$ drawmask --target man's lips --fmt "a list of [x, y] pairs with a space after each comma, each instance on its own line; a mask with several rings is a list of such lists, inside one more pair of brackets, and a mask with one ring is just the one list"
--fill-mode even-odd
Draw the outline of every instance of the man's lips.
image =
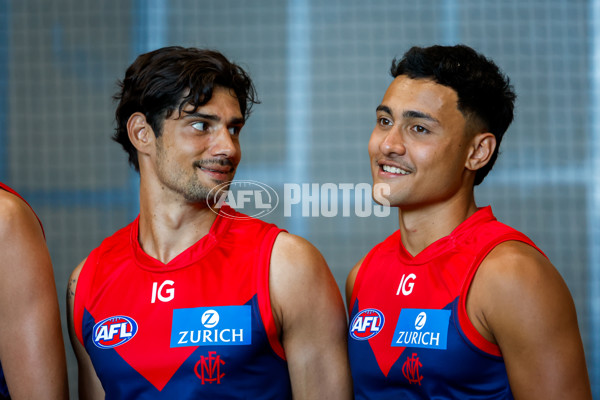
[[380, 168], [380, 172], [382, 171], [387, 174], [396, 175], [408, 175], [413, 172], [412, 171], [411, 169], [404, 166], [399, 165], [395, 163], [383, 162], [378, 162], [379, 168]]
[[217, 173], [221, 173], [225, 174], [230, 173], [234, 171], [234, 168], [232, 167], [211, 166], [210, 166], [201, 166], [200, 169], [211, 172]]
[[229, 160], [225, 159], [226, 160], [215, 160], [199, 161], [194, 163], [194, 166], [200, 169], [211, 173], [220, 174], [230, 174], [235, 171], [235, 167], [233, 163]]

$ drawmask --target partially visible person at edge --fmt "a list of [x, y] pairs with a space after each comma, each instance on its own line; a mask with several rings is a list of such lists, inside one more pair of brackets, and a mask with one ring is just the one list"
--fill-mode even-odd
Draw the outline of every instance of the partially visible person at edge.
[[68, 384], [65, 351], [61, 327], [59, 307], [52, 265], [41, 223], [28, 203], [17, 192], [0, 182], [0, 364], [0, 399], [68, 399]]
[[118, 398], [211, 399], [237, 398], [266, 399], [350, 399], [351, 383], [347, 359], [346, 332], [347, 321], [341, 294], [320, 252], [307, 241], [260, 220], [247, 217], [224, 204], [216, 215], [211, 190], [232, 180], [241, 158], [240, 134], [255, 100], [254, 86], [245, 71], [218, 52], [191, 48], [168, 47], [140, 55], [127, 71], [116, 99], [120, 100], [116, 111], [117, 129], [114, 139], [126, 149], [131, 163], [140, 174], [140, 217], [107, 239], [76, 267], [70, 279], [68, 296], [71, 339], [79, 364], [79, 392], [82, 399]]
[[376, 201], [399, 209], [399, 230], [371, 250], [351, 271], [347, 280], [347, 297], [350, 314], [349, 353], [356, 399], [571, 399], [591, 399], [590, 386], [573, 299], [561, 276], [545, 255], [523, 234], [497, 221], [489, 206], [478, 208], [474, 198], [474, 185], [480, 184], [493, 166], [502, 137], [512, 121], [515, 95], [509, 81], [492, 61], [464, 45], [451, 46], [414, 47], [391, 66], [392, 81], [376, 111], [376, 123], [368, 145]]

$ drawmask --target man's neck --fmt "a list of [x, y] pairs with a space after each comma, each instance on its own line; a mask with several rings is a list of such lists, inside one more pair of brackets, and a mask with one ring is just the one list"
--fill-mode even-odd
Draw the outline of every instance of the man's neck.
[[172, 260], [207, 234], [216, 218], [217, 214], [205, 204], [197, 204], [180, 201], [170, 201], [146, 195], [141, 190], [140, 197], [140, 211], [138, 240], [144, 252], [165, 264]]
[[448, 235], [459, 225], [477, 211], [477, 207], [475, 203], [473, 195], [466, 198], [454, 198], [443, 203], [430, 205], [414, 209], [399, 209], [399, 223], [403, 245], [408, 252], [414, 256], [436, 241]]

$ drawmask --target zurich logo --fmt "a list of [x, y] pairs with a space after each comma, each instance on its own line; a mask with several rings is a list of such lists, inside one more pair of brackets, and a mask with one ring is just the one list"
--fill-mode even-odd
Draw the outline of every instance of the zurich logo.
[[217, 311], [211, 309], [204, 312], [201, 319], [203, 326], [208, 329], [213, 328], [218, 324], [219, 320], [219, 315]]
[[365, 309], [358, 313], [352, 320], [350, 327], [350, 335], [353, 339], [360, 340], [366, 340], [372, 338], [380, 332], [384, 324], [385, 320], [383, 313], [376, 309]]
[[103, 349], [113, 348], [121, 345], [132, 339], [138, 331], [138, 325], [134, 319], [126, 316], [114, 316], [105, 319], [95, 324], [93, 330], [93, 341], [96, 346]]
[[419, 313], [415, 321], [415, 329], [417, 330], [421, 330], [425, 325], [427, 318], [427, 316], [425, 312], [420, 312], [422, 313]]

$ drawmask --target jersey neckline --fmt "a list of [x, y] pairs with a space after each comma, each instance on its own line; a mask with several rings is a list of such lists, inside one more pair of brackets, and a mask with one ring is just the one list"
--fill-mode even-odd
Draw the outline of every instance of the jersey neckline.
[[217, 244], [219, 239], [228, 229], [233, 219], [224, 217], [222, 214], [230, 215], [237, 212], [226, 205], [223, 205], [212, 224], [208, 233], [167, 263], [165, 263], [147, 254], [142, 248], [139, 242], [139, 214], [131, 225], [130, 238], [133, 255], [136, 260], [139, 267], [146, 270], [158, 272], [166, 272], [184, 268], [196, 262], [210, 252]]
[[439, 239], [428, 246], [419, 253], [414, 256], [407, 251], [402, 242], [400, 230], [397, 230], [394, 234], [398, 236], [398, 244], [399, 248], [398, 257], [401, 262], [406, 264], [417, 265], [425, 264], [445, 250], [451, 249], [456, 241], [465, 234], [470, 233], [472, 227], [481, 223], [496, 220], [490, 205], [479, 209], [456, 227], [450, 234]]

